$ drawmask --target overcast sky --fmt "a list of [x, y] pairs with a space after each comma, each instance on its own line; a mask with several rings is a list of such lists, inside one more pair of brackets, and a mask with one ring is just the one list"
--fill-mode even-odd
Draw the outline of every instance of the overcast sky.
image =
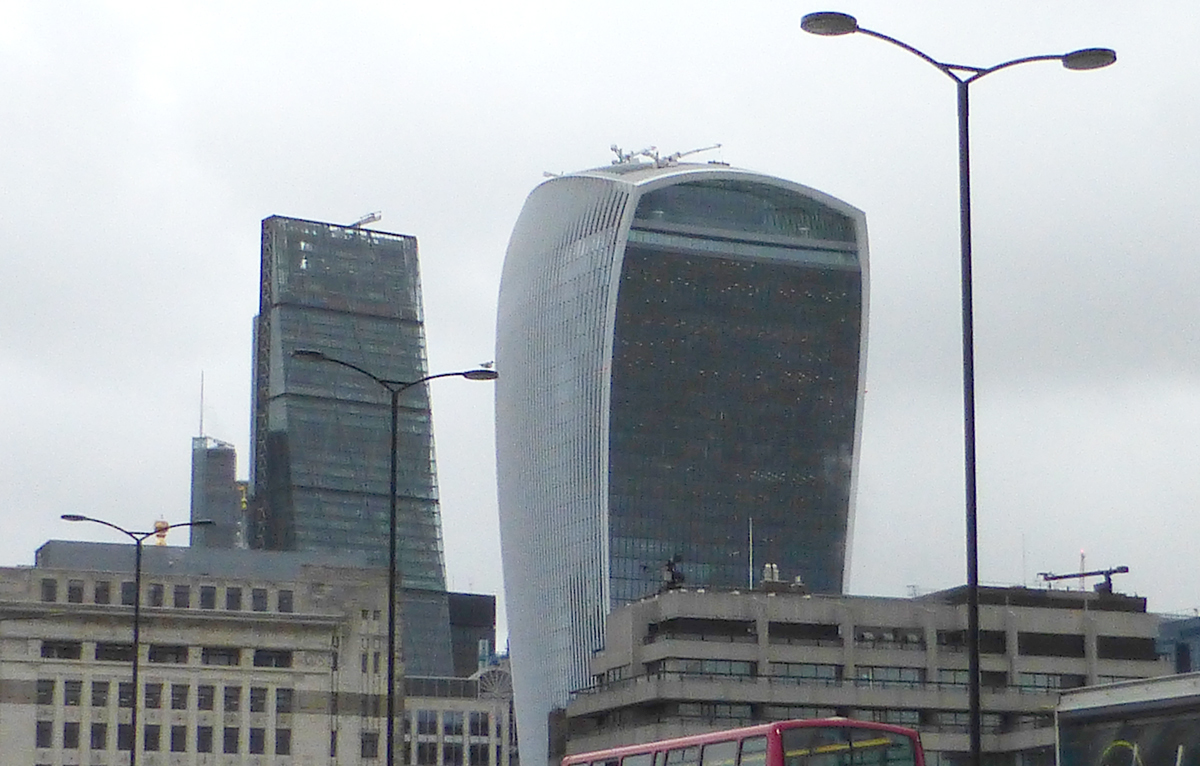
[[[496, 292], [507, 240], [524, 199], [547, 170], [560, 173], [609, 163], [609, 145], [671, 153], [721, 143], [722, 149], [699, 155], [816, 187], [866, 211], [870, 236], [869, 353], [851, 591], [898, 596], [964, 582], [955, 97], [951, 81], [909, 53], [865, 36], [818, 38], [801, 32], [798, 19], [807, 11], [839, 9], [942, 60], [984, 66], [1019, 57], [1102, 45], [1118, 50], [1116, 67], [1081, 74], [1041, 62], [998, 73], [972, 87], [981, 580], [1033, 584], [1039, 571], [1076, 572], [1084, 549], [1088, 569], [1129, 565], [1117, 588], [1148, 597], [1154, 611], [1189, 611], [1200, 605], [1200, 333], [1197, 322], [1200, 162], [1200, 5], [1190, 2], [1075, 1], [794, 3], [759, 0], [561, 2], [0, 2], [0, 565], [26, 565], [45, 539], [116, 540], [102, 528], [60, 522], [62, 512], [86, 513], [137, 529], [189, 517], [190, 438], [200, 429], [200, 373], [205, 373], [204, 432], [237, 445], [242, 477], [248, 457], [251, 321], [258, 308], [259, 220], [273, 214], [347, 223], [381, 209], [380, 229], [419, 237], [430, 371], [462, 369], [493, 357]], [[462, 590], [501, 593], [494, 473], [491, 385], [446, 379], [433, 386], [433, 402], [450, 586]]]

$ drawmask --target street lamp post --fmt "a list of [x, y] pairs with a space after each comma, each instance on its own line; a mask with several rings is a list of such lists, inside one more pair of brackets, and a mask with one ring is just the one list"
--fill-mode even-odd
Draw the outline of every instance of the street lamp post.
[[498, 376], [494, 370], [483, 368], [429, 375], [410, 382], [384, 379], [357, 365], [328, 355], [318, 350], [299, 349], [292, 352], [292, 356], [301, 359], [336, 364], [353, 370], [371, 379], [387, 391], [390, 396], [391, 421], [390, 426], [390, 449], [388, 609], [387, 658], [386, 664], [387, 688], [386, 700], [387, 714], [385, 742], [386, 742], [386, 766], [394, 766], [395, 738], [394, 734], [396, 685], [395, 669], [397, 563], [397, 513], [398, 423], [399, 397], [404, 391], [434, 379], [450, 377], [460, 377], [470, 380], [495, 380]]
[[156, 522], [154, 530], [147, 532], [131, 531], [107, 521], [76, 514], [62, 514], [61, 519], [72, 522], [90, 522], [109, 527], [130, 537], [135, 543], [133, 641], [132, 662], [132, 680], [133, 694], [131, 716], [132, 739], [130, 754], [130, 766], [136, 766], [137, 758], [139, 685], [140, 608], [141, 594], [142, 552], [144, 540], [155, 535], [163, 535], [172, 528], [213, 525], [212, 520], [201, 520], [169, 524], [165, 522]]
[[981, 727], [977, 513], [972, 274], [972, 247], [969, 142], [969, 85], [985, 76], [1017, 65], [1039, 61], [1058, 61], [1069, 70], [1087, 70], [1105, 67], [1117, 61], [1115, 51], [1105, 48], [1087, 48], [1068, 53], [1032, 56], [1015, 59], [985, 68], [941, 62], [910, 45], [887, 35], [860, 27], [853, 15], [837, 12], [818, 12], [805, 15], [800, 23], [803, 31], [822, 36], [839, 36], [857, 32], [895, 45], [915, 55], [936, 68], [955, 82], [957, 93], [960, 223], [963, 396], [967, 582], [968, 595], [969, 713], [970, 764], [976, 766], [981, 764]]

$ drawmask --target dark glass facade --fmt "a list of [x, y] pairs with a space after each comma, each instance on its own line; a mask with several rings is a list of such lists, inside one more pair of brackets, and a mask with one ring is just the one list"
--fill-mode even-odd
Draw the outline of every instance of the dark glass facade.
[[[371, 563], [386, 566], [389, 510], [390, 410], [388, 393], [369, 378], [341, 366], [292, 357], [296, 349], [313, 349], [362, 367], [387, 380], [415, 380], [427, 375], [416, 243], [414, 237], [273, 216], [263, 221], [260, 312], [256, 321], [251, 464], [251, 546], [275, 550], [358, 551]], [[430, 409], [424, 386], [408, 389], [400, 399], [398, 474], [399, 514], [398, 559], [404, 586], [444, 591], [445, 580], [434, 464]]]
[[540, 763], [548, 712], [588, 682], [588, 658], [602, 643], [604, 616], [615, 606], [657, 591], [663, 564], [673, 558], [689, 585], [744, 586], [769, 562], [788, 580], [798, 576], [814, 591], [837, 593], [843, 588], [853, 498], [865, 338], [866, 238], [862, 213], [813, 189], [720, 165], [621, 165], [552, 179], [531, 193], [511, 238], [502, 280], [498, 317], [497, 456], [503, 558], [522, 750]]
[[243, 512], [242, 493], [236, 480], [236, 452], [233, 445], [208, 437], [197, 437], [192, 439], [191, 521], [211, 520], [214, 524], [189, 528], [191, 546], [209, 548], [234, 548], [238, 546]]

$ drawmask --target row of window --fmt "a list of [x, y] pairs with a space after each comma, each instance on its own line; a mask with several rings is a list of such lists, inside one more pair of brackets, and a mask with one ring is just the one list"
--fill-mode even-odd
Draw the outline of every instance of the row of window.
[[[166, 684], [154, 682], [143, 686], [142, 707], [149, 709], [161, 709], [168, 700], [171, 710], [187, 710], [191, 699], [191, 684]], [[242, 709], [245, 687], [238, 685], [217, 686], [209, 684], [196, 685], [195, 706], [197, 710], [214, 710], [218, 687], [222, 689], [223, 712], [236, 712]], [[93, 680], [90, 685], [90, 702], [92, 707], [107, 707], [110, 702], [113, 683], [106, 680]], [[84, 681], [66, 679], [62, 684], [62, 705], [67, 706], [82, 706]], [[291, 688], [274, 688], [274, 713], [281, 714], [295, 712], [295, 691]], [[39, 679], [36, 684], [36, 704], [55, 705], [57, 683], [55, 679]], [[268, 687], [249, 687], [248, 708], [250, 712], [267, 712], [269, 693]], [[116, 687], [116, 700], [119, 707], [133, 707], [134, 699], [132, 682], [117, 682]]]
[[[174, 664], [187, 664], [191, 657], [190, 647], [186, 645], [150, 644], [147, 651], [147, 660], [151, 663]], [[202, 665], [235, 666], [241, 665], [244, 650], [239, 647], [217, 646], [201, 646], [200, 659]], [[83, 658], [83, 642], [72, 640], [44, 640], [41, 647], [42, 658], [78, 660]], [[129, 662], [133, 660], [133, 643], [117, 642], [95, 642], [93, 656], [96, 661]], [[253, 667], [291, 668], [293, 660], [293, 651], [284, 649], [253, 649], [251, 655]]]
[[[476, 743], [465, 746], [461, 743], [445, 742], [417, 742], [412, 753], [408, 752], [410, 742], [406, 739], [403, 747], [399, 748], [399, 762], [403, 764], [413, 763], [417, 766], [488, 766], [490, 746], [486, 744]], [[362, 759], [374, 759], [380, 757], [380, 732], [365, 731], [360, 733], [359, 754]], [[338, 731], [331, 731], [329, 756], [335, 759], [338, 754]], [[501, 746], [495, 745], [495, 764], [503, 763]], [[439, 746], [442, 751], [439, 758]]]
[[[148, 583], [141, 604], [152, 607], [167, 607], [167, 585], [160, 583]], [[192, 585], [178, 584], [171, 587], [171, 604], [172, 608], [187, 609], [193, 608]], [[105, 605], [113, 603], [113, 581], [97, 580], [92, 583], [92, 598], [91, 603]], [[218, 586], [203, 585], [198, 587], [198, 598], [196, 604], [200, 609], [211, 610], [218, 608]], [[243, 595], [246, 589], [239, 586], [225, 586], [224, 591], [224, 609], [231, 611], [242, 611], [244, 607]], [[249, 606], [252, 611], [263, 612], [269, 611], [270, 591], [265, 588], [249, 588]], [[66, 590], [66, 603], [85, 603], [86, 582], [80, 579], [68, 579]], [[41, 601], [49, 603], [59, 602], [59, 580], [55, 578], [42, 578], [41, 583]], [[275, 592], [275, 610], [281, 613], [290, 613], [294, 611], [294, 592], [289, 589], [281, 589]], [[120, 604], [130, 606], [135, 604], [137, 594], [135, 581], [121, 581], [120, 586]]]
[[[470, 736], [489, 737], [490, 721], [490, 714], [485, 711], [441, 711], [441, 732], [447, 736], [460, 736], [464, 734], [464, 729]], [[439, 730], [438, 719], [438, 711], [432, 710], [416, 710], [416, 727], [418, 735], [437, 735]]]
[[[843, 665], [815, 663], [771, 662], [770, 678], [794, 680], [798, 683], [836, 685], [852, 679], [855, 685], [879, 688], [919, 688], [927, 683], [926, 669], [917, 667], [857, 665], [853, 679], [846, 678]], [[646, 674], [677, 673], [682, 675], [752, 677], [758, 677], [758, 663], [746, 661], [678, 658], [666, 658], [645, 664]], [[1022, 673], [1017, 674], [1015, 687], [1021, 690], [1037, 692], [1074, 688], [1085, 685], [1086, 675], [1066, 673]], [[965, 669], [937, 669], [936, 681], [937, 686], [967, 686], [970, 672]], [[981, 685], [990, 690], [1002, 689], [1010, 686], [1008, 673], [1004, 671], [981, 671]], [[624, 677], [609, 682], [605, 676], [596, 676], [600, 688], [622, 682]]]
[[[145, 724], [140, 751], [157, 752], [168, 748], [170, 752], [187, 752], [214, 753], [214, 726], [196, 726], [193, 731], [183, 725], [162, 726], [158, 724]], [[81, 726], [79, 722], [63, 722], [61, 729], [61, 739], [56, 743], [54, 721], [40, 720], [36, 722], [35, 745], [39, 748], [59, 747], [70, 750], [81, 749]], [[92, 750], [107, 750], [110, 745], [110, 728], [107, 723], [93, 722], [90, 726], [88, 748]], [[222, 736], [221, 752], [228, 754], [242, 753], [242, 728], [226, 726], [219, 730]], [[252, 754], [266, 754], [267, 730], [259, 726], [247, 729], [246, 752]], [[274, 755], [291, 755], [291, 729], [274, 729]], [[133, 749], [133, 728], [131, 724], [117, 724], [115, 743], [118, 750], [129, 751]]]

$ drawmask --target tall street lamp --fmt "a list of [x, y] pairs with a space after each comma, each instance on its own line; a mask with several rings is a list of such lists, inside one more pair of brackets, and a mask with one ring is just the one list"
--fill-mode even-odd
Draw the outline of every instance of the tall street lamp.
[[987, 67], [979, 67], [941, 62], [910, 45], [884, 34], [860, 27], [854, 16], [838, 12], [818, 12], [805, 15], [800, 22], [804, 31], [821, 36], [839, 36], [857, 32], [895, 45], [917, 56], [954, 80], [957, 89], [960, 221], [963, 389], [966, 510], [966, 545], [968, 600], [969, 706], [970, 766], [981, 766], [981, 727], [978, 556], [976, 502], [976, 456], [972, 284], [971, 261], [972, 244], [970, 198], [969, 123], [969, 85], [983, 77], [1006, 68], [1037, 61], [1058, 61], [1069, 70], [1089, 70], [1109, 66], [1116, 61], [1115, 51], [1105, 48], [1087, 48], [1068, 53], [1023, 57]]
[[434, 379], [450, 377], [458, 377], [477, 381], [494, 380], [499, 376], [494, 370], [484, 368], [428, 375], [412, 382], [384, 379], [357, 365], [328, 355], [318, 350], [298, 349], [291, 354], [296, 358], [339, 365], [355, 371], [373, 380], [390, 394], [391, 421], [390, 432], [390, 490], [389, 533], [387, 661], [386, 669], [387, 681], [386, 762], [387, 766], [394, 766], [395, 739], [394, 735], [396, 686], [395, 674], [396, 606], [397, 574], [397, 498], [398, 425], [399, 397], [404, 391]]
[[200, 520], [170, 524], [164, 521], [156, 522], [152, 531], [144, 532], [128, 530], [113, 523], [103, 520], [76, 514], [62, 514], [61, 519], [72, 522], [90, 522], [109, 527], [130, 537], [135, 543], [133, 640], [132, 665], [132, 679], [133, 693], [131, 717], [132, 737], [130, 755], [130, 766], [136, 766], [137, 758], [139, 687], [140, 606], [141, 594], [142, 550], [144, 540], [155, 535], [164, 536], [168, 530], [181, 527], [206, 526], [214, 524], [213, 520]]

